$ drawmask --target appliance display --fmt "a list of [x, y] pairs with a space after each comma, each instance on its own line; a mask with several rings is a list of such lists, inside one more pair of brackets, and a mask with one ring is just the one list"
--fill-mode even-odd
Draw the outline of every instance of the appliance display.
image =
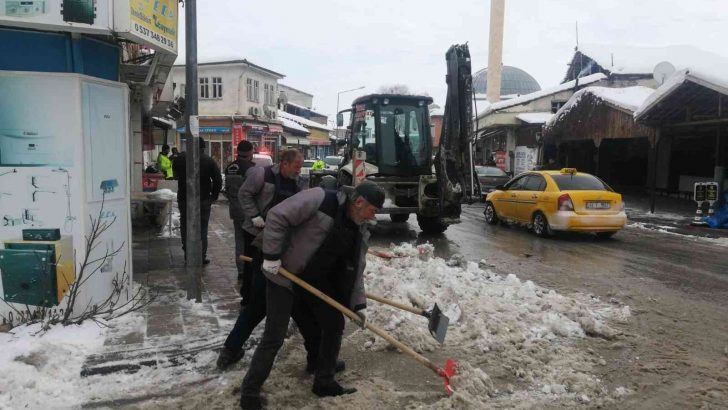
[[46, 13], [46, 0], [6, 0], [5, 5], [5, 13], [7, 16], [14, 17], [25, 18], [37, 16]]

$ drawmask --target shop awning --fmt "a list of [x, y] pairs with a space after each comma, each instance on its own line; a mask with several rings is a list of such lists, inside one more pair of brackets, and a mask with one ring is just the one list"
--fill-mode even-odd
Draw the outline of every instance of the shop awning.
[[307, 139], [309, 138], [301, 137], [287, 136], [285, 137], [286, 141], [286, 145], [294, 145], [309, 146], [311, 142]]

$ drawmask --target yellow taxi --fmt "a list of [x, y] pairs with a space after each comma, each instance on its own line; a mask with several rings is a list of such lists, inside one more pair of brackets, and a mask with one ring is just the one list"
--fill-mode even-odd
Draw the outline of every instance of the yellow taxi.
[[614, 191], [602, 180], [590, 174], [579, 172], [572, 167], [554, 171], [531, 171], [519, 175], [504, 185], [498, 187], [486, 196], [485, 219], [490, 224], [495, 224], [501, 221], [527, 225], [539, 236], [549, 236], [555, 231], [571, 231], [592, 232], [603, 238], [609, 238], [625, 226], [626, 218], [622, 196]]

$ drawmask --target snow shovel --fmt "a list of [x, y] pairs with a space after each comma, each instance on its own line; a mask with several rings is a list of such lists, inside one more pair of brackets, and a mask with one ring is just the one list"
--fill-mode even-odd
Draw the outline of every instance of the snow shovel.
[[428, 328], [433, 338], [443, 345], [449, 324], [449, 318], [443, 314], [436, 302], [434, 306], [431, 310], [425, 310], [393, 301], [380, 296], [369, 293], [365, 296], [369, 299], [403, 310], [425, 317], [429, 319]]
[[[447, 395], [450, 396], [455, 392], [450, 385], [450, 379], [455, 373], [456, 362], [452, 359], [447, 360], [444, 368], [439, 368], [427, 358], [417, 353], [413, 349], [396, 339], [380, 328], [368, 322], [364, 325], [368, 329], [384, 339], [392, 345], [421, 364], [430, 369], [443, 379]], [[279, 270], [279, 274], [311, 293], [331, 306], [337, 309], [350, 319], [361, 326], [362, 322], [357, 314], [298, 277], [281, 267]], [[239, 256], [242, 261], [252, 261], [252, 258], [245, 256]]]

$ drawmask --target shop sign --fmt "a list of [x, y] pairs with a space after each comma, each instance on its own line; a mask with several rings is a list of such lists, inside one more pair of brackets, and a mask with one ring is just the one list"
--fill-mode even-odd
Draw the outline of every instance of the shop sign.
[[[211, 127], [199, 126], [199, 133], [206, 134], [227, 134], [231, 133], [231, 127]], [[179, 133], [183, 134], [187, 131], [185, 127], [180, 127], [175, 130]]]
[[145, 44], [156, 50], [168, 52], [176, 55], [178, 48], [177, 42], [178, 34], [178, 0], [114, 0], [114, 29], [121, 36], [138, 43]]
[[12, 26], [43, 30], [100, 34], [112, 35], [111, 18], [111, 0], [5, 0], [0, 2], [0, 26]]
[[242, 124], [238, 123], [235, 123], [232, 128], [232, 145], [235, 149], [239, 143], [245, 139], [245, 135], [244, 133]]
[[505, 172], [506, 170], [506, 151], [500, 150], [495, 152], [495, 160], [496, 166], [500, 169]]

